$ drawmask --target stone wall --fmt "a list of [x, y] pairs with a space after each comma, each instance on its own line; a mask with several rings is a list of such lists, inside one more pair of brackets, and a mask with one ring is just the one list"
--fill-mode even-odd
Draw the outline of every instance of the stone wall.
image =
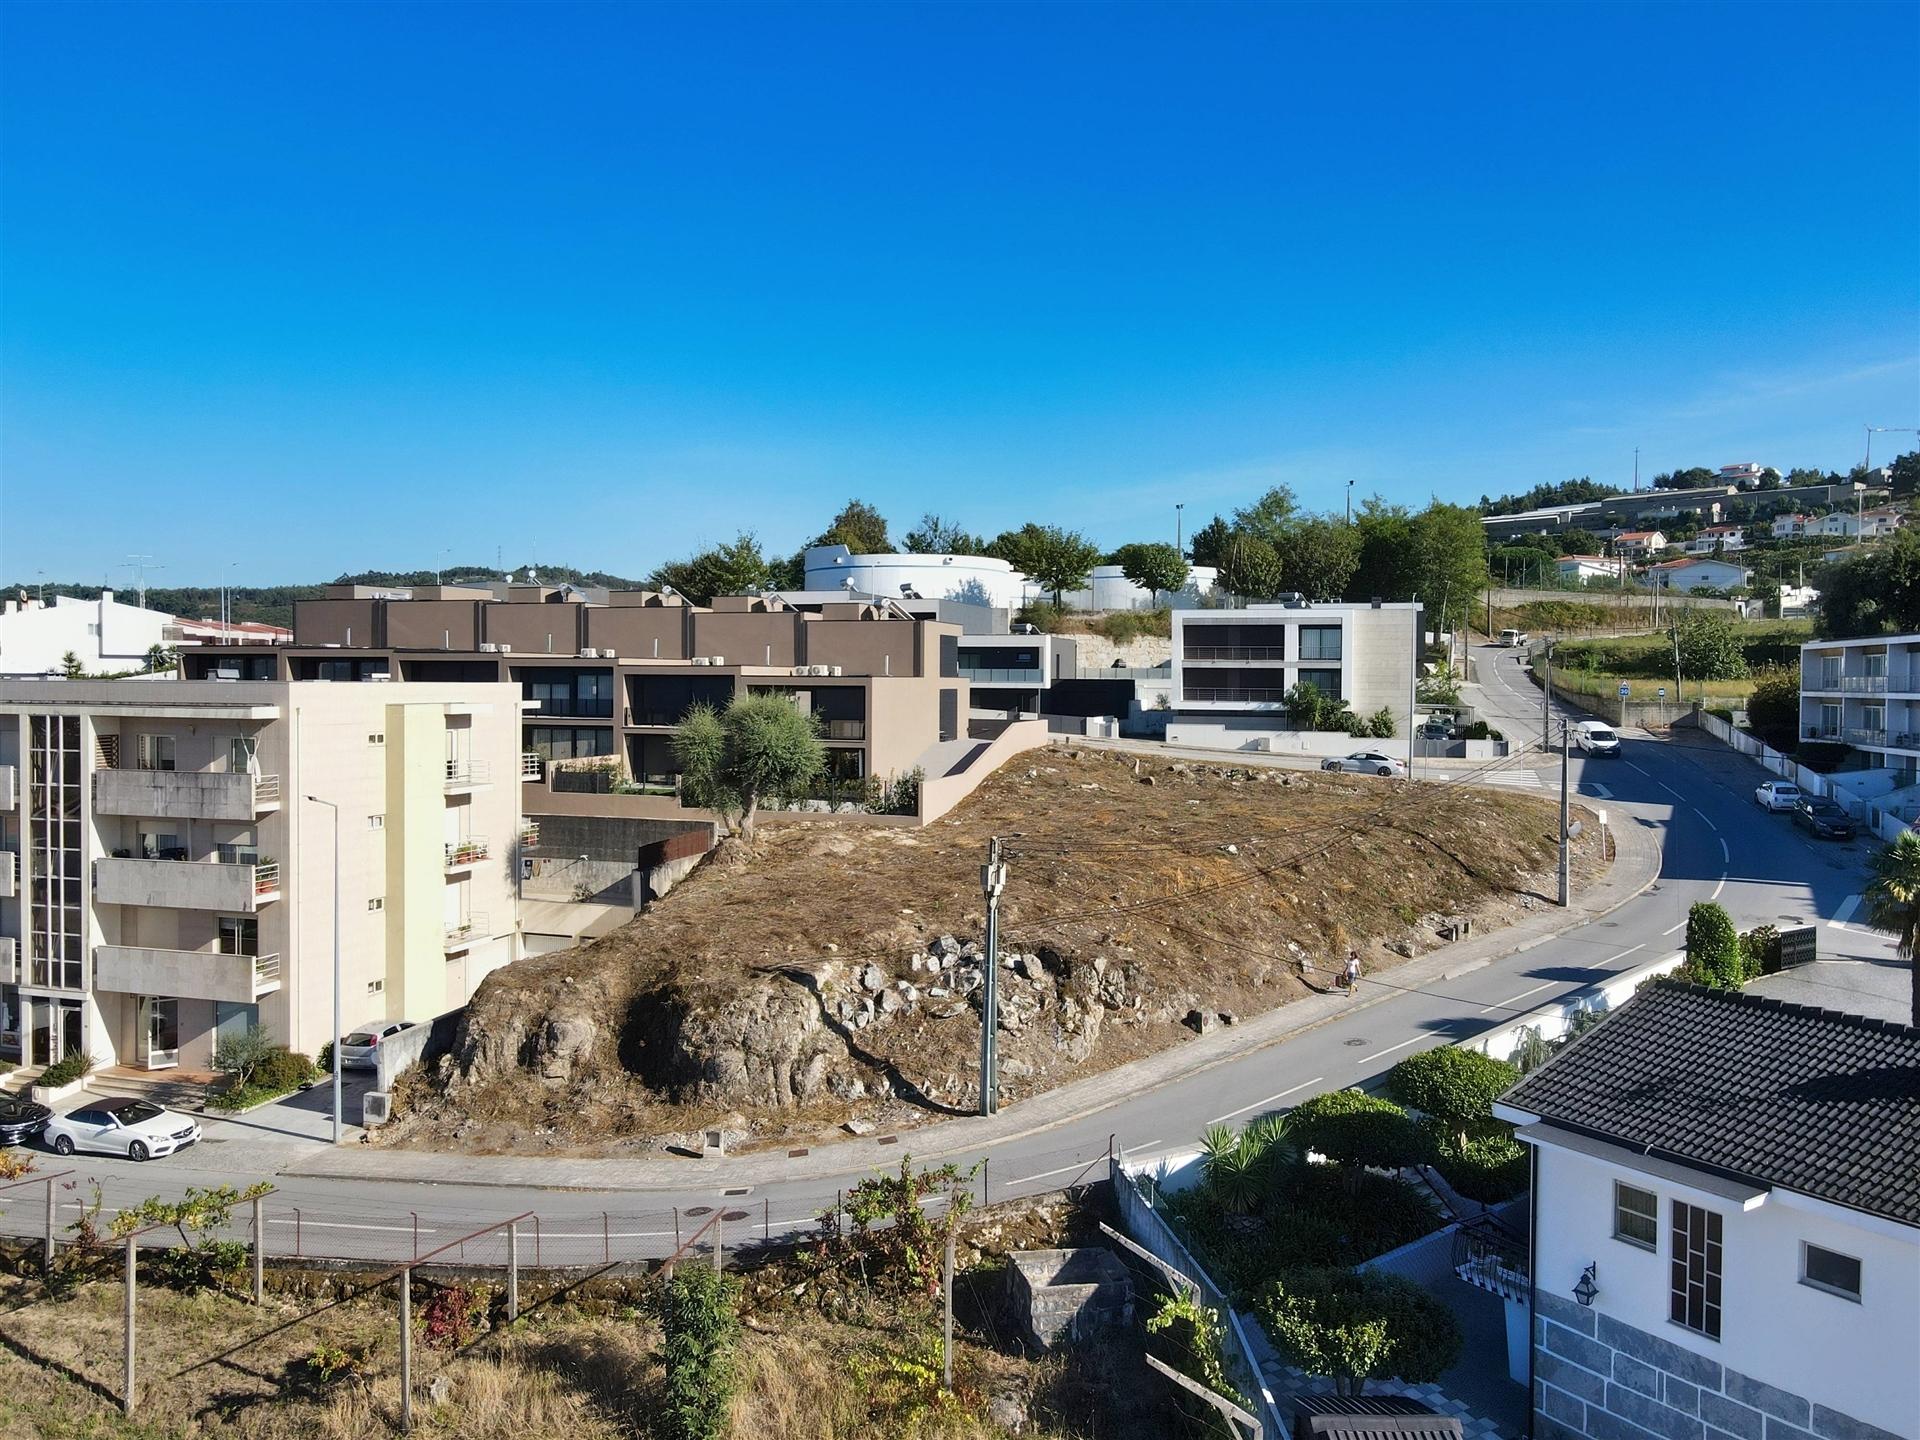
[[1901, 1440], [1889, 1432], [1755, 1379], [1723, 1363], [1558, 1296], [1539, 1291], [1534, 1340], [1534, 1440], [1814, 1440]]

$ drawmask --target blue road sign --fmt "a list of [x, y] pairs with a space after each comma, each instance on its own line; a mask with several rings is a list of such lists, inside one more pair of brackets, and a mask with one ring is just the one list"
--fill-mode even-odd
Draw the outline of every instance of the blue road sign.
[[1630, 685], [1626, 682], [1622, 682], [1619, 686], [1618, 694], [1620, 698], [1625, 699], [1630, 697]]

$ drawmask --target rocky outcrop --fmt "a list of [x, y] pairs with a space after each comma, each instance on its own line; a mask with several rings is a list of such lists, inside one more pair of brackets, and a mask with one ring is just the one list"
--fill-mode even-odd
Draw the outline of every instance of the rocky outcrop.
[[771, 976], [728, 994], [694, 996], [672, 989], [643, 994], [635, 1002], [632, 1025], [638, 1042], [631, 1057], [642, 1081], [677, 1101], [786, 1108], [829, 1093], [847, 1094], [860, 1082], [859, 1069], [841, 1035], [827, 1025], [813, 987], [800, 977]]

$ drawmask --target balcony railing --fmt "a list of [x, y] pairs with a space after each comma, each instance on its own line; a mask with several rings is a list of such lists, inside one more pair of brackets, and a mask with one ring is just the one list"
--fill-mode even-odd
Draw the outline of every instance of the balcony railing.
[[19, 960], [18, 942], [12, 937], [0, 937], [0, 983], [15, 984], [21, 983], [22, 978]]
[[528, 848], [537, 846], [539, 842], [540, 828], [538, 821], [534, 820], [524, 820], [520, 823], [517, 833], [519, 843], [522, 848]]
[[1047, 678], [1045, 672], [1036, 667], [969, 667], [963, 664], [959, 667], [958, 678], [966, 679], [974, 686], [1005, 685], [1036, 686], [1044, 684]]
[[10, 811], [16, 808], [18, 803], [18, 768], [13, 765], [0, 765], [0, 811]]
[[491, 764], [485, 760], [458, 759], [446, 761], [444, 778], [445, 788], [451, 790], [484, 786], [491, 784]]
[[489, 852], [488, 843], [484, 838], [470, 837], [463, 840], [445, 845], [445, 865], [449, 870], [478, 863], [487, 859]]
[[1462, 1222], [1455, 1232], [1452, 1258], [1456, 1275], [1466, 1282], [1509, 1299], [1522, 1300], [1530, 1295], [1526, 1241], [1519, 1234], [1488, 1215], [1481, 1215]]
[[1287, 659], [1284, 646], [1245, 645], [1239, 646], [1213, 646], [1189, 644], [1184, 647], [1183, 656], [1186, 661], [1242, 661], [1283, 662]]
[[1277, 704], [1285, 702], [1286, 690], [1276, 688], [1255, 688], [1245, 689], [1185, 686], [1182, 698], [1188, 702], [1217, 703]]
[[1882, 728], [1847, 727], [1842, 733], [1845, 740], [1850, 744], [1872, 746], [1885, 746], [1888, 742], [1888, 731]]
[[281, 784], [279, 775], [257, 775], [242, 771], [191, 771], [132, 768], [104, 768], [94, 771], [93, 784], [96, 811], [105, 815], [250, 821], [260, 814], [280, 808]]
[[257, 956], [214, 951], [102, 944], [94, 949], [94, 983], [99, 989], [130, 994], [168, 995], [180, 998], [248, 1003], [280, 987], [282, 980], [281, 958], [276, 954]]
[[256, 898], [278, 895], [280, 888], [280, 865], [276, 862], [257, 863], [253, 867], [253, 885]]
[[278, 954], [253, 957], [253, 973], [255, 994], [261, 994], [276, 990], [281, 986], [281, 962]]
[[484, 913], [475, 913], [454, 924], [447, 926], [444, 933], [444, 948], [449, 951], [464, 948], [475, 940], [491, 935], [489, 917]]
[[824, 725], [824, 738], [829, 740], [848, 741], [857, 741], [865, 738], [865, 726], [863, 720], [825, 720]]
[[0, 850], [0, 898], [11, 898], [17, 893], [18, 857], [15, 852], [8, 850]]
[[1843, 677], [1840, 688], [1844, 693], [1867, 694], [1884, 694], [1888, 688], [1888, 677], [1884, 675], [1852, 675]]
[[543, 758], [535, 752], [522, 752], [520, 759], [520, 776], [523, 780], [528, 779], [537, 780], [543, 777]]

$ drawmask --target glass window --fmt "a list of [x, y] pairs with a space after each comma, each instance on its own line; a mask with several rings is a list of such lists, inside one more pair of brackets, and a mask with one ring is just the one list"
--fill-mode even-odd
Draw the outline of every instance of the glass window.
[[1803, 1242], [1801, 1283], [1858, 1302], [1861, 1297], [1862, 1262], [1856, 1258]]
[[223, 916], [218, 919], [218, 952], [227, 955], [254, 956], [258, 954], [258, 923], [255, 917], [237, 917]]
[[1670, 1268], [1670, 1318], [1672, 1322], [1714, 1340], [1720, 1339], [1722, 1290], [1722, 1217], [1717, 1213], [1676, 1200], [1672, 1202], [1672, 1256]]
[[1311, 625], [1301, 627], [1299, 634], [1300, 651], [1299, 659], [1303, 661], [1317, 661], [1338, 660], [1342, 658], [1342, 626]]
[[1298, 673], [1298, 682], [1317, 688], [1329, 697], [1336, 699], [1341, 698], [1340, 672], [1336, 670], [1319, 670], [1302, 668]]
[[1658, 1208], [1656, 1195], [1652, 1192], [1617, 1182], [1614, 1187], [1615, 1215], [1613, 1233], [1615, 1238], [1648, 1250], [1657, 1249]]

